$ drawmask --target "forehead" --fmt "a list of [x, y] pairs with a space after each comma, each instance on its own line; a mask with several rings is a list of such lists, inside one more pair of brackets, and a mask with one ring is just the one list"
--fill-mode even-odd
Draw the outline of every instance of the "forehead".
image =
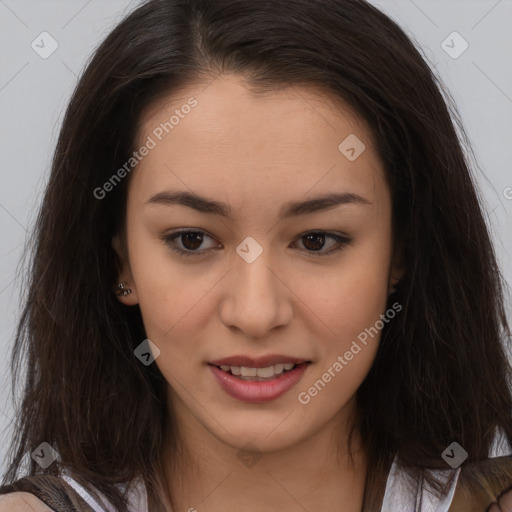
[[186, 87], [154, 103], [141, 118], [136, 149], [151, 140], [152, 148], [133, 171], [131, 190], [142, 200], [166, 188], [182, 188], [244, 201], [261, 193], [261, 197], [276, 197], [280, 196], [301, 197], [310, 192], [324, 192], [336, 187], [367, 195], [371, 202], [386, 188], [382, 165], [374, 147], [372, 135], [364, 121], [334, 95], [310, 86], [295, 86], [263, 93], [255, 93], [236, 75], [220, 76], [205, 84]]

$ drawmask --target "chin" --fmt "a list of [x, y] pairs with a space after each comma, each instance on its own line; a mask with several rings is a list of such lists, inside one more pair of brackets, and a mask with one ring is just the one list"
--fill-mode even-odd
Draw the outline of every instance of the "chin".
[[[241, 413], [240, 418], [232, 418], [225, 423], [227, 432], [216, 424], [212, 433], [223, 442], [238, 450], [266, 452], [273, 452], [287, 449], [295, 445], [308, 436], [303, 422], [297, 422], [296, 416], [294, 422], [287, 421], [286, 418], [295, 416], [289, 412], [282, 411], [270, 413], [265, 416], [262, 412], [257, 412], [259, 418], [251, 420], [246, 413]], [[301, 430], [296, 429], [300, 423]], [[223, 418], [229, 418], [226, 414]]]

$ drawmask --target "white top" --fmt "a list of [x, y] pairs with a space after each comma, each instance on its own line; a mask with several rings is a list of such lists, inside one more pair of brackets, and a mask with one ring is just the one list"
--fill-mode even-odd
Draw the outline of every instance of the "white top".
[[[461, 468], [442, 470], [428, 470], [433, 474], [440, 478], [445, 484], [451, 476], [455, 475], [450, 489], [445, 498], [441, 499], [436, 498], [424, 489], [421, 482], [414, 488], [411, 484], [411, 480], [402, 468], [397, 467], [395, 456], [387, 481], [381, 512], [447, 512], [452, 502]], [[128, 506], [129, 512], [148, 512], [148, 506], [146, 488], [143, 480], [139, 478], [133, 481], [128, 493]], [[116, 512], [115, 508], [103, 497], [101, 505], [77, 482], [67, 474], [61, 477], [75, 489], [78, 493], [92, 508], [96, 512]], [[126, 486], [119, 485], [120, 490], [124, 490]]]
[[[128, 492], [128, 512], [148, 512], [148, 502], [146, 488], [142, 478], [138, 478], [133, 481]], [[86, 502], [95, 512], [117, 512], [116, 508], [100, 493], [102, 500], [101, 504], [97, 502], [89, 492], [68, 474], [65, 474], [60, 477], [67, 482]], [[126, 490], [126, 485], [119, 484], [115, 485], [122, 491]]]

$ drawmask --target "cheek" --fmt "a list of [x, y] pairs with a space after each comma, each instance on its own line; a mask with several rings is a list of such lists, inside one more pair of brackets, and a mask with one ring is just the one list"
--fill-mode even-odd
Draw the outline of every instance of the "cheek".
[[201, 299], [212, 285], [214, 278], [205, 271], [201, 272], [198, 266], [188, 266], [182, 263], [187, 261], [185, 257], [180, 260], [177, 255], [164, 241], [159, 239], [157, 233], [152, 232], [142, 224], [134, 220], [132, 224], [128, 244], [131, 271], [133, 276], [141, 309], [149, 319], [157, 320], [169, 328], [174, 318], [179, 319]]
[[387, 280], [378, 273], [366, 271], [360, 273], [354, 272], [344, 280], [331, 284], [332, 300], [318, 299], [318, 315], [329, 329], [329, 335], [319, 335], [317, 339], [317, 363], [311, 367], [311, 372], [298, 391], [297, 396], [298, 402], [308, 409], [315, 409], [318, 415], [325, 421], [348, 402], [358, 389], [372, 367], [378, 348], [382, 330], [384, 326], [381, 315], [386, 314]]
[[[388, 294], [388, 279], [391, 251], [388, 239], [385, 235], [369, 239], [352, 250], [338, 267], [321, 278], [317, 275], [301, 281], [304, 288], [297, 295], [309, 297], [307, 305], [317, 318], [321, 319], [322, 331], [318, 331], [318, 362], [306, 384], [307, 388], [302, 387], [302, 391], [306, 392], [305, 400], [315, 397], [319, 405], [323, 403], [330, 410], [346, 400], [355, 393], [370, 369], [377, 351], [382, 330], [386, 324], [393, 320], [386, 317], [386, 309]], [[383, 314], [386, 322], [381, 319]]]
[[337, 344], [355, 337], [366, 328], [374, 324], [385, 310], [388, 296], [388, 280], [391, 252], [387, 237], [374, 237], [351, 248], [342, 257], [337, 265], [320, 272], [303, 273], [300, 279], [294, 280], [294, 290], [307, 306], [322, 322], [325, 328], [326, 338]]
[[163, 241], [158, 240], [142, 226], [138, 227], [132, 223], [131, 237], [129, 240], [130, 264], [147, 336], [164, 352], [173, 339], [180, 339], [187, 342], [182, 344], [190, 347], [191, 337], [197, 329], [199, 313], [209, 290], [215, 285], [216, 276], [192, 272], [182, 265], [178, 264], [170, 248], [166, 247]]

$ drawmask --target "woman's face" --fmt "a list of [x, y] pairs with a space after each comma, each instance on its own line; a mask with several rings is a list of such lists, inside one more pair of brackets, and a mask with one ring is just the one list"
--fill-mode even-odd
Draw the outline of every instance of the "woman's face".
[[155, 362], [169, 384], [169, 402], [180, 424], [206, 437], [211, 436], [238, 449], [250, 442], [263, 452], [294, 446], [330, 425], [347, 420], [355, 404], [355, 393], [370, 369], [377, 350], [390, 286], [398, 275], [392, 261], [391, 198], [370, 134], [363, 122], [335, 103], [331, 96], [304, 86], [258, 95], [248, 91], [238, 76], [231, 75], [218, 77], [207, 86], [188, 87], [153, 106], [143, 117], [137, 146], [139, 163], [132, 174], [128, 194], [126, 248], [117, 236], [113, 243], [125, 265], [119, 280], [127, 282], [133, 293], [119, 300], [128, 305], [139, 304], [148, 337], [160, 352]]

